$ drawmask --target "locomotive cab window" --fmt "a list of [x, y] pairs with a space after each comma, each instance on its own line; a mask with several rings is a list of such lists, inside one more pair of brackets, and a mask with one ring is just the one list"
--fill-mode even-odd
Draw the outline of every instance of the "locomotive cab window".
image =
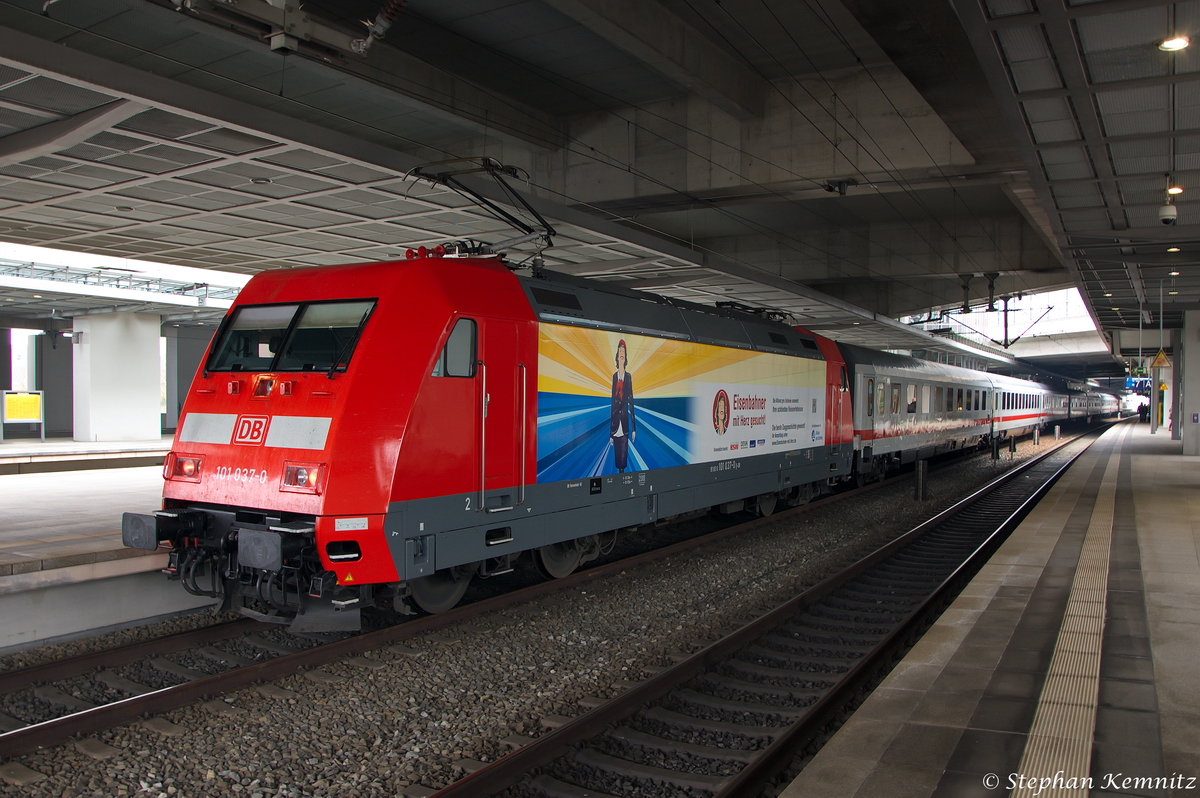
[[361, 327], [374, 305], [373, 301], [317, 303], [306, 305], [299, 314], [290, 339], [279, 357], [274, 369], [280, 371], [327, 371], [333, 368], [344, 371], [356, 344]]
[[239, 307], [224, 328], [206, 367], [207, 371], [330, 371], [345, 371], [362, 329], [375, 304], [375, 300], [247, 306]]
[[436, 362], [432, 373], [433, 377], [471, 377], [475, 376], [477, 342], [477, 330], [475, 320], [459, 318]]

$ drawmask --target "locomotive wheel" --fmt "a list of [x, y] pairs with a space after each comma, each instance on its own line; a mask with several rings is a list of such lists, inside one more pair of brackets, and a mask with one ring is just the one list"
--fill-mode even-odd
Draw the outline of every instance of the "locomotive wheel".
[[413, 601], [423, 610], [431, 614], [446, 612], [456, 606], [465, 593], [471, 580], [471, 575], [457, 573], [455, 568], [439, 570], [429, 576], [413, 580], [408, 583]]
[[762, 494], [757, 499], [756, 504], [757, 514], [763, 517], [770, 516], [775, 510], [777, 503], [777, 494]]
[[535, 554], [535, 561], [539, 571], [545, 576], [549, 578], [559, 579], [564, 578], [574, 572], [580, 563], [582, 553], [574, 540], [552, 544], [538, 548]]

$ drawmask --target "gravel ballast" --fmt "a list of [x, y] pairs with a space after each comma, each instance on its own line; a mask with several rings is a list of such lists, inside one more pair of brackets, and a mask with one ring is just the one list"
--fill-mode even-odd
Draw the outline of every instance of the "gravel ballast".
[[[644, 679], [646, 666], [668, 665], [670, 652], [686, 650], [769, 604], [777, 604], [908, 530], [1020, 461], [1049, 448], [1049, 444], [1021, 445], [1015, 461], [979, 457], [930, 473], [928, 502], [914, 502], [910, 479], [771, 523], [747, 533], [577, 589], [434, 634], [417, 635], [397, 651], [382, 649], [368, 654], [382, 669], [344, 660], [321, 668], [341, 681], [309, 679], [300, 674], [274, 682], [296, 696], [271, 699], [250, 688], [221, 699], [233, 712], [216, 712], [200, 704], [163, 715], [187, 732], [166, 738], [138, 724], [101, 733], [98, 739], [119, 750], [113, 757], [98, 761], [68, 745], [20, 757], [15, 761], [48, 777], [25, 787], [0, 783], [0, 796], [348, 796], [393, 796], [414, 783], [439, 788], [463, 774], [453, 763], [465, 757], [490, 762], [507, 752], [501, 741], [512, 734], [539, 736], [544, 716], [581, 714], [580, 699], [619, 694], [618, 679]], [[0, 662], [4, 670], [162, 634], [147, 627], [20, 653]], [[212, 621], [212, 614], [168, 620], [181, 629]]]

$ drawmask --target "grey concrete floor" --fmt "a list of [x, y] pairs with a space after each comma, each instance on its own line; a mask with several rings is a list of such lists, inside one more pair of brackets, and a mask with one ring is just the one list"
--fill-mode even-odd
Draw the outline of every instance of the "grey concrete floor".
[[128, 511], [151, 511], [159, 507], [163, 482], [161, 466], [103, 469], [8, 475], [0, 476], [0, 550], [18, 544], [65, 542], [106, 533], [116, 533], [118, 546], [122, 512]]

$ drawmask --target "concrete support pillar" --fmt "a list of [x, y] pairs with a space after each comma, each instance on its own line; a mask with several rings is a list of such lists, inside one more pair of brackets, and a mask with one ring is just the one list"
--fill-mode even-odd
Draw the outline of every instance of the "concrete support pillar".
[[73, 350], [72, 339], [54, 330], [35, 337], [37, 345], [36, 356], [36, 388], [44, 392], [44, 403], [46, 423], [46, 437], [73, 437], [73, 407]]
[[1179, 409], [1176, 415], [1182, 435], [1183, 455], [1200, 455], [1200, 423], [1193, 421], [1200, 412], [1200, 311], [1185, 311], [1181, 345], [1175, 361], [1176, 370], [1181, 372], [1182, 394]]
[[211, 326], [193, 327], [168, 325], [162, 330], [166, 341], [166, 410], [163, 422], [164, 430], [177, 428], [179, 414], [191, 383], [199, 367], [215, 329]]
[[159, 353], [160, 317], [129, 312], [76, 317], [73, 322], [76, 338], [73, 369], [74, 419], [74, 438], [78, 441], [158, 440], [161, 436], [160, 358]]
[[1156, 434], [1159, 427], [1159, 412], [1160, 394], [1159, 387], [1160, 373], [1161, 369], [1152, 369], [1149, 371], [1151, 388], [1150, 393], [1150, 429], [1151, 434]]
[[11, 345], [11, 329], [7, 328], [0, 328], [0, 390], [12, 390], [11, 373], [12, 360]]
[[1171, 440], [1182, 440], [1183, 414], [1184, 410], [1181, 398], [1182, 386], [1183, 365], [1181, 355], [1183, 331], [1176, 329], [1171, 331], [1171, 343], [1173, 358], [1169, 387], [1171, 391], [1170, 400], [1171, 414], [1168, 418], [1173, 418], [1174, 422], [1171, 426]]

